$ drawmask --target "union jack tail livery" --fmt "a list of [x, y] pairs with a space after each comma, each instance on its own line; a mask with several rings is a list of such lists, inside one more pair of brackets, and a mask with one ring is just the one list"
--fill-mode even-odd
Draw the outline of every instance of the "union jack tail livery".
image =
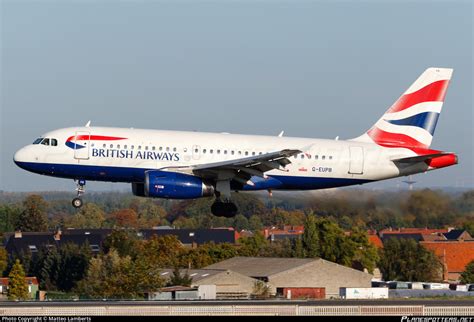
[[372, 142], [385, 147], [399, 147], [428, 149], [431, 144], [436, 125], [442, 108], [448, 85], [452, 75], [453, 70], [448, 68], [428, 68], [421, 75], [365, 134], [358, 138], [354, 139], [355, 141]]

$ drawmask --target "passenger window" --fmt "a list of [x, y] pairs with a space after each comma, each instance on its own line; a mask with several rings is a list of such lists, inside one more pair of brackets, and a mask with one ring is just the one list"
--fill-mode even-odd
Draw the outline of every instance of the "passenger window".
[[110, 144], [110, 148], [113, 148], [113, 144]]
[[311, 159], [311, 155], [309, 154], [307, 154], [307, 158], [310, 159]]
[[173, 152], [177, 152], [175, 151], [177, 150], [175, 146], [173, 149]]
[[301, 154], [301, 159], [304, 159], [304, 154]]
[[234, 155], [234, 151], [232, 149], [231, 154], [232, 155]]
[[315, 155], [315, 160], [318, 160], [318, 155]]
[[148, 150], [148, 146], [145, 146], [145, 150]]
[[206, 149], [204, 149], [202, 151], [204, 155], [206, 153]]
[[106, 144], [103, 144], [103, 148], [106, 148]]
[[166, 147], [166, 151], [169, 152], [170, 148], [168, 147]]
[[241, 155], [242, 153], [242, 151], [238, 151], [238, 154]]
[[220, 149], [218, 149], [217, 152], [217, 154], [220, 154]]
[[322, 160], [325, 160], [325, 155], [323, 155], [322, 158]]
[[197, 148], [194, 150], [196, 154], [197, 152], [198, 154], [199, 150]]
[[[183, 151], [186, 152], [187, 152], [187, 148], [183, 148]], [[161, 146], [160, 149], [161, 151]]]
[[55, 139], [51, 139], [51, 145], [53, 146], [57, 146], [57, 140]]
[[120, 145], [118, 143], [117, 148], [118, 149], [120, 149]]
[[50, 145], [50, 141], [49, 138], [45, 138], [41, 143], [41, 144], [49, 146]]
[[227, 154], [227, 150], [224, 150], [224, 154]]
[[329, 160], [332, 160], [332, 156], [329, 156]]
[[213, 154], [213, 149], [210, 149], [210, 154]]
[[152, 151], [156, 151], [154, 150], [156, 149], [154, 145], [152, 148]]
[[256, 153], [254, 152], [252, 152], [252, 154], [254, 157]]
[[248, 156], [248, 151], [245, 151], [245, 155]]
[[138, 150], [142, 150], [140, 149], [142, 148], [139, 144], [138, 149]]
[[127, 145], [124, 145], [124, 149], [127, 149]]
[[[160, 146], [159, 149], [159, 151], [162, 151], [163, 149], [164, 148]], [[185, 152], [186, 152], [186, 151], [185, 150]]]
[[134, 145], [131, 145], [131, 149], [133, 150], [134, 149]]

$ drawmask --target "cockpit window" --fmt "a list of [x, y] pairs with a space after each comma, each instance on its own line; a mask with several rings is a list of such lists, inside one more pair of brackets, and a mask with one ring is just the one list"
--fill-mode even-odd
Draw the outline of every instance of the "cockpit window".
[[51, 139], [51, 146], [57, 146], [57, 140], [55, 139]]
[[46, 145], [50, 145], [50, 139], [49, 138], [45, 138], [41, 143], [41, 144]]
[[44, 138], [38, 138], [31, 144], [39, 144], [43, 139]]

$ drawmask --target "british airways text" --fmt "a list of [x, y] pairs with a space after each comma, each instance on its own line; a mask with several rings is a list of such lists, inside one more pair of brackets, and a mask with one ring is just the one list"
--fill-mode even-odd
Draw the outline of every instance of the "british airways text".
[[92, 157], [117, 158], [138, 159], [147, 160], [170, 161], [179, 161], [180, 159], [179, 153], [160, 152], [148, 151], [132, 151], [128, 150], [106, 149], [102, 149], [92, 148]]

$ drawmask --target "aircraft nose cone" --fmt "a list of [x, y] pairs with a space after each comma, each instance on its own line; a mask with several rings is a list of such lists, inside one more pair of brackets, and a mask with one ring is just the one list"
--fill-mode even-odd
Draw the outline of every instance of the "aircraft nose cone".
[[25, 148], [23, 148], [19, 150], [14, 154], [13, 159], [14, 162], [17, 166], [22, 167], [21, 165], [22, 163], [27, 161]]

